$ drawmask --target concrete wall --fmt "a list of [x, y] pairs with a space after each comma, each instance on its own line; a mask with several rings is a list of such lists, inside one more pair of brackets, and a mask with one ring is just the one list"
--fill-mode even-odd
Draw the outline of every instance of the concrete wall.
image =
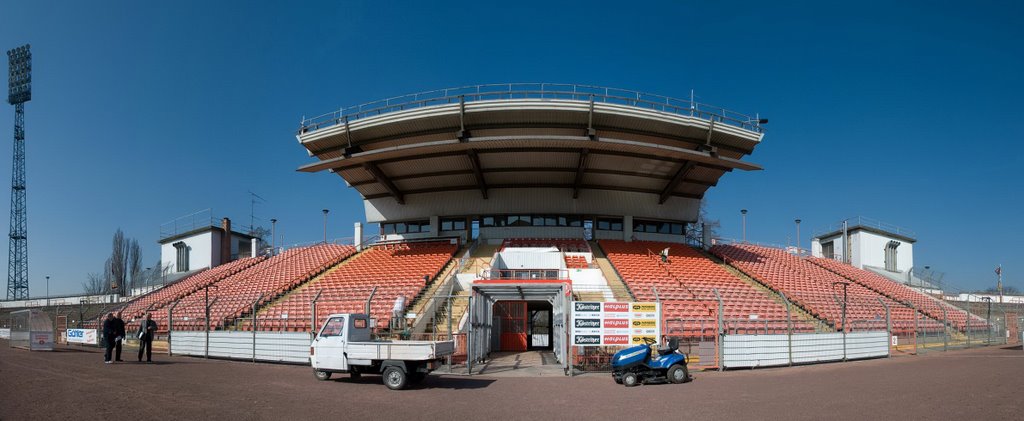
[[478, 236], [482, 239], [510, 238], [583, 238], [583, 227], [565, 227], [527, 226], [525, 227], [480, 227]]
[[682, 235], [667, 234], [651, 233], [645, 233], [636, 232], [631, 234], [631, 236], [635, 236], [636, 239], [642, 241], [670, 242], [671, 243], [683, 243], [686, 238]]
[[493, 189], [488, 192], [489, 198], [483, 201], [478, 190], [405, 195], [406, 205], [400, 205], [392, 198], [388, 197], [363, 201], [367, 222], [379, 222], [389, 220], [410, 220], [423, 219], [435, 215], [475, 215], [498, 214], [568, 214], [591, 215], [631, 215], [637, 218], [685, 221], [696, 221], [700, 200], [674, 197], [659, 205], [657, 196], [643, 193], [612, 191], [582, 191], [577, 199], [573, 199], [571, 192], [566, 189], [533, 189], [529, 190], [517, 189]]
[[913, 266], [913, 244], [903, 240], [889, 237], [872, 232], [862, 231], [858, 231], [853, 234], [858, 240], [858, 248], [855, 249], [861, 257], [856, 267], [861, 267], [866, 266], [885, 267], [885, 247], [888, 242], [894, 240], [901, 243], [897, 248], [897, 271], [904, 272], [908, 270]]
[[214, 266], [220, 263], [220, 239], [221, 233], [218, 231], [208, 231], [194, 236], [169, 242], [161, 245], [161, 263], [164, 267], [168, 267], [171, 273], [177, 272], [177, 252], [173, 244], [179, 241], [184, 242], [189, 249], [189, 269], [193, 270], [201, 268]]

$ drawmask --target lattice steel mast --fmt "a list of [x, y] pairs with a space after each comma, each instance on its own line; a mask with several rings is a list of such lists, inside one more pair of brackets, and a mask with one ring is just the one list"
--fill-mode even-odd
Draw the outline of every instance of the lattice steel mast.
[[8, 51], [9, 67], [9, 91], [8, 102], [15, 106], [14, 148], [12, 172], [9, 244], [9, 263], [7, 300], [29, 299], [27, 240], [27, 221], [25, 165], [24, 103], [31, 99], [31, 54], [29, 44]]

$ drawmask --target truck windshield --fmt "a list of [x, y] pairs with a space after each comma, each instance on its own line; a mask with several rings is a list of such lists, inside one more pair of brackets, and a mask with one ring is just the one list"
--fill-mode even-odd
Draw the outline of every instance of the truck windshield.
[[331, 336], [338, 336], [342, 335], [343, 330], [344, 326], [344, 318], [339, 317], [335, 317], [330, 319], [325, 325], [321, 332], [320, 336], [324, 337]]

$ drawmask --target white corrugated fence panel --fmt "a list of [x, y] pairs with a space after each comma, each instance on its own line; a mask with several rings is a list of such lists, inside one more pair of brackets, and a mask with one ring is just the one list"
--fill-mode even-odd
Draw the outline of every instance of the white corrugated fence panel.
[[863, 332], [849, 333], [847, 336], [847, 359], [853, 359], [881, 357], [889, 355], [889, 337], [887, 332], [882, 331], [876, 332]]
[[[726, 368], [759, 367], [785, 365], [790, 364], [789, 336], [783, 335], [726, 335], [723, 341], [723, 364]], [[796, 364], [835, 361], [844, 359], [844, 343], [842, 333], [829, 333], [817, 334], [792, 334], [792, 363]], [[846, 350], [845, 355], [847, 359], [857, 359], [883, 357], [889, 355], [888, 335], [886, 331], [849, 333], [846, 338]]]
[[[255, 360], [277, 362], [302, 363], [309, 364], [309, 349], [311, 342], [309, 334], [302, 332], [257, 332], [256, 336], [255, 353]], [[209, 357], [248, 360], [253, 360], [253, 333], [240, 331], [211, 331], [209, 337]], [[178, 355], [202, 356], [206, 355], [206, 332], [174, 331], [171, 335], [171, 353]]]

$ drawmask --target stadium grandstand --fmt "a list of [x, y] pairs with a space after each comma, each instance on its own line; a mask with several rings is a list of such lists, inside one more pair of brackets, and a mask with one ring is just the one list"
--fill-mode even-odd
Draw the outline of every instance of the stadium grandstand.
[[[631, 91], [590, 86], [551, 84], [502, 84], [446, 89], [382, 100], [303, 120], [296, 138], [314, 160], [299, 171], [334, 173], [361, 195], [366, 223], [356, 222], [352, 244], [323, 243], [261, 253], [254, 237], [234, 234], [227, 219], [218, 227], [176, 224], [163, 240], [165, 263], [182, 271], [182, 278], [153, 291], [101, 306], [86, 324], [95, 326], [102, 311], [121, 310], [132, 329], [147, 312], [158, 322], [161, 337], [174, 341], [175, 332], [244, 332], [302, 336], [318, 328], [331, 312], [369, 313], [380, 336], [456, 339], [461, 359], [471, 364], [502, 353], [540, 351], [567, 370], [601, 352], [570, 350], [568, 300], [594, 302], [659, 302], [663, 334], [682, 339], [702, 366], [722, 367], [721, 341], [725, 335], [841, 334], [871, 332], [914, 339], [927, 334], [970, 343], [971, 335], [994, 331], [992, 320], [943, 301], [942, 294], [902, 284], [869, 269], [872, 259], [848, 261], [833, 240], [848, 238], [847, 230], [816, 238], [814, 253], [713, 239], [710, 230], [698, 224], [701, 200], [727, 173], [762, 169], [746, 159], [762, 141], [766, 120], [691, 101]], [[886, 267], [907, 273], [911, 237], [876, 227], [864, 231], [873, 236], [897, 235], [886, 242]], [[203, 244], [211, 255], [191, 260], [212, 266], [195, 271], [189, 265], [189, 244]], [[363, 229], [379, 231], [367, 240]], [[895, 249], [904, 245], [898, 261]]]

